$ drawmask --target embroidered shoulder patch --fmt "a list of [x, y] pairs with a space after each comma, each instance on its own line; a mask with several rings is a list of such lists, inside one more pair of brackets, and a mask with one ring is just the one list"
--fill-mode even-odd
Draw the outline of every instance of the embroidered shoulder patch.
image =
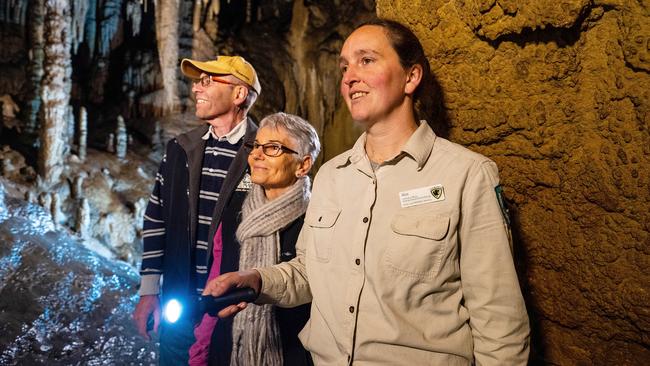
[[496, 197], [500, 207], [504, 220], [506, 223], [509, 228], [511, 225], [509, 214], [509, 210], [503, 194], [503, 189], [501, 185], [497, 185], [495, 188]]

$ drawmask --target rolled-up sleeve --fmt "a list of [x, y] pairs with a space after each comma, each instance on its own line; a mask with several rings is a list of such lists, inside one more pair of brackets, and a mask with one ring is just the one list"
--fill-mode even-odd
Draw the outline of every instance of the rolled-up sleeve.
[[296, 257], [290, 261], [280, 263], [274, 266], [255, 269], [260, 273], [262, 280], [262, 286], [257, 303], [271, 303], [283, 307], [293, 307], [310, 302], [312, 298], [305, 267], [305, 244], [310, 236], [310, 227], [304, 224], [296, 244]]
[[463, 192], [462, 215], [460, 226], [460, 238], [461, 256], [460, 261], [461, 279], [465, 304], [469, 312], [474, 346], [474, 356], [477, 365], [526, 365], [528, 360], [529, 346], [529, 323], [515, 268], [506, 225], [495, 190], [499, 183], [497, 165], [491, 161], [483, 161], [475, 164], [470, 171]]

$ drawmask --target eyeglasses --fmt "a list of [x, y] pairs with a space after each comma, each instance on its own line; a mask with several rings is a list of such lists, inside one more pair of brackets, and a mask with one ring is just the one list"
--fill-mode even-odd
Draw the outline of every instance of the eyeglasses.
[[299, 154], [299, 153], [279, 143], [275, 142], [271, 142], [264, 144], [260, 144], [256, 142], [248, 142], [243, 145], [247, 148], [250, 149], [251, 153], [258, 148], [262, 146], [262, 152], [267, 156], [271, 157], [275, 157], [280, 156], [283, 152], [295, 154]]
[[213, 75], [205, 75], [194, 81], [194, 84], [200, 83], [202, 87], [207, 87], [213, 82], [215, 82], [230, 85], [239, 85], [239, 84], [231, 82]]

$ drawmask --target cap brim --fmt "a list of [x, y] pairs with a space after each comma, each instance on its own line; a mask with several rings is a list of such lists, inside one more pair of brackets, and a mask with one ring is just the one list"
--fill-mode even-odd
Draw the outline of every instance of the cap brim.
[[217, 66], [213, 63], [204, 62], [187, 59], [183, 59], [181, 63], [181, 70], [184, 75], [190, 78], [194, 79], [198, 79], [201, 73], [203, 72], [211, 74], [231, 74], [230, 71]]

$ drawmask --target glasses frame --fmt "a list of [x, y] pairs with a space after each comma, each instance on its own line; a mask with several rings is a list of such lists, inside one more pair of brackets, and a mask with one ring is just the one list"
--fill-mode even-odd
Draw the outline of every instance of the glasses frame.
[[241, 84], [234, 83], [214, 75], [207, 74], [199, 78], [194, 80], [194, 84], [199, 84], [204, 88], [209, 86], [214, 82], [230, 85], [237, 86]]
[[[249, 154], [256, 150], [260, 147], [262, 147], [262, 153], [269, 157], [276, 157], [280, 156], [284, 153], [290, 153], [298, 155], [300, 154], [296, 151], [291, 149], [278, 142], [272, 142], [261, 144], [255, 141], [256, 142], [248, 142], [243, 145], [250, 150]], [[271, 147], [277, 148], [278, 153], [274, 155], [267, 153], [266, 148]]]

